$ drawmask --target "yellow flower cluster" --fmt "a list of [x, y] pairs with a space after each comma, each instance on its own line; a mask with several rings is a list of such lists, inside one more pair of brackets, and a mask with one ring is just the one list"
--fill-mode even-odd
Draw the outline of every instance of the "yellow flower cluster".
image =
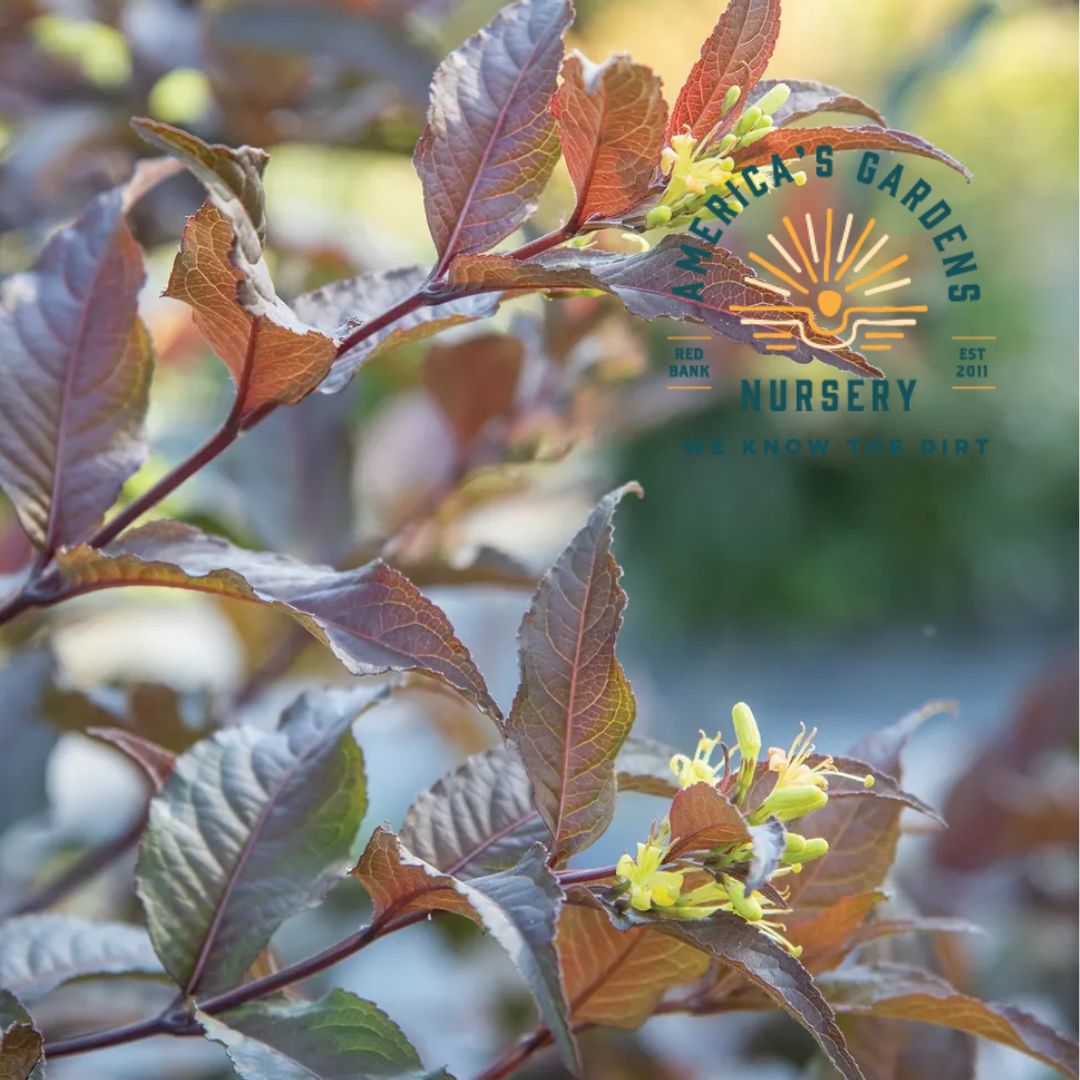
[[[735, 154], [767, 135], [774, 128], [773, 113], [785, 103], [790, 95], [790, 88], [782, 82], [774, 86], [736, 120], [730, 131], [714, 142], [714, 132], [709, 132], [699, 140], [688, 131], [675, 134], [662, 153], [662, 168], [668, 183], [659, 204], [649, 211], [645, 224], [650, 229], [664, 226], [693, 210], [713, 192], [721, 192], [725, 198], [732, 185], [736, 187], [744, 182], [735, 169]], [[727, 92], [717, 127], [736, 104], [742, 93], [740, 86], [732, 86]]]
[[[671, 836], [667, 819], [651, 833], [647, 843], [638, 843], [635, 857], [624, 853], [615, 869], [621, 893], [628, 893], [629, 905], [639, 912], [655, 911], [670, 917], [701, 920], [721, 911], [738, 915], [797, 956], [802, 952], [784, 937], [785, 925], [774, 918], [785, 911], [757, 889], [748, 894], [738, 868], [753, 858], [753, 844], [736, 844], [717, 849], [695, 863], [681, 857], [667, 864]], [[810, 763], [816, 729], [808, 732], [804, 724], [787, 752], [774, 746], [768, 750], [766, 772], [777, 776], [769, 794], [748, 814], [747, 821], [754, 826], [771, 819], [787, 823], [828, 804], [828, 776], [842, 776], [872, 786], [873, 776], [857, 777], [836, 770], [831, 756]], [[682, 754], [673, 755], [669, 763], [681, 790], [702, 782], [719, 788], [740, 808], [747, 800], [759, 775], [760, 734], [751, 709], [741, 702], [731, 710], [737, 745], [731, 751], [722, 744], [720, 732], [713, 738], [702, 732], [693, 757]], [[826, 855], [829, 845], [823, 837], [808, 838], [790, 831], [785, 833], [785, 848], [769, 879], [800, 872], [803, 864]], [[715, 879], [684, 891], [687, 872], [706, 870]], [[732, 773], [732, 758], [738, 754], [738, 770]], [[722, 760], [712, 761], [718, 749], [722, 751]]]

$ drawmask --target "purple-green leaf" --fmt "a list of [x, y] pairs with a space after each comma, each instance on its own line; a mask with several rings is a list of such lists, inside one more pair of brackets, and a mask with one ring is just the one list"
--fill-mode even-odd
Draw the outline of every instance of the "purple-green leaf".
[[626, 930], [638, 926], [649, 926], [708, 953], [725, 964], [764, 993], [811, 1034], [840, 1074], [850, 1080], [861, 1080], [862, 1074], [848, 1050], [832, 1009], [815, 984], [810, 974], [797, 959], [750, 924], [735, 915], [719, 912], [702, 921], [673, 919], [668, 917], [635, 913], [619, 914], [609, 910], [609, 916], [616, 927]]
[[278, 997], [250, 1003], [212, 1017], [200, 1012], [199, 1018], [209, 1038], [223, 1045], [238, 1075], [245, 1080], [339, 1080], [343, 1078], [393, 1080], [453, 1080], [445, 1070], [425, 1071], [417, 1053], [398, 1026], [374, 1004], [341, 989], [335, 989], [316, 1001], [299, 1001]]
[[838, 112], [861, 115], [884, 127], [886, 122], [883, 116], [865, 101], [838, 88], [812, 80], [784, 79], [780, 80], [762, 79], [754, 87], [753, 97], [758, 100], [782, 81], [792, 91], [786, 102], [772, 113], [774, 126], [781, 127], [820, 112]]
[[[296, 311], [301, 318], [341, 341], [352, 331], [389, 311], [418, 292], [429, 276], [427, 268], [413, 267], [382, 271], [372, 271], [333, 283], [302, 295], [295, 302]], [[490, 293], [464, 297], [439, 304], [425, 304], [392, 320], [340, 356], [319, 388], [321, 393], [336, 393], [344, 388], [361, 365], [381, 351], [427, 337], [455, 325], [489, 317], [498, 309], [499, 297]]]
[[145, 277], [142, 255], [124, 216], [130, 197], [125, 186], [98, 195], [74, 223], [56, 232], [31, 270], [8, 278], [0, 291], [0, 484], [12, 501], [24, 528], [35, 545], [48, 551], [86, 538], [116, 499], [125, 481], [142, 465], [146, 451], [143, 429], [152, 365], [150, 336], [137, 313], [138, 295]]
[[635, 710], [632, 691], [614, 652], [626, 597], [619, 583], [620, 570], [611, 552], [614, 513], [622, 497], [629, 492], [642, 493], [635, 483], [608, 494], [541, 582], [519, 630], [520, 683], [508, 721], [508, 733], [520, 754], [533, 787], [535, 803], [555, 839], [554, 861], [559, 862], [590, 845], [606, 828], [612, 816], [617, 786], [615, 759], [633, 723]]
[[426, 862], [454, 877], [466, 880], [512, 864], [537, 842], [550, 843], [550, 831], [533, 804], [528, 776], [514, 748], [506, 743], [473, 755], [417, 798], [404, 817], [400, 838], [407, 848]]
[[96, 975], [135, 973], [160, 974], [162, 970], [146, 931], [141, 927], [115, 922], [98, 922], [58, 913], [45, 913], [15, 917], [0, 924], [0, 986], [30, 1002], [71, 980]]
[[405, 576], [379, 560], [348, 572], [309, 566], [278, 555], [245, 550], [176, 522], [156, 522], [127, 533], [103, 552], [83, 547], [59, 553], [58, 562], [69, 595], [120, 586], [154, 586], [199, 591], [228, 598], [267, 604], [288, 614], [331, 649], [348, 670], [359, 675], [383, 674], [389, 671], [421, 671], [474, 700], [497, 724], [502, 717], [466, 647], [459, 641], [443, 611], [425, 598]]
[[304, 695], [289, 708], [276, 732], [234, 726], [201, 742], [179, 758], [160, 795], [151, 801], [149, 824], [140, 849], [138, 887], [152, 941], [165, 968], [187, 994], [211, 994], [236, 986], [283, 921], [320, 901], [346, 871], [367, 801], [362, 756], [351, 734], [352, 722], [378, 698], [367, 689]]
[[443, 911], [469, 918], [481, 925], [503, 948], [530, 987], [545, 1026], [552, 1032], [564, 1064], [576, 1076], [580, 1068], [555, 946], [556, 929], [562, 904], [562, 890], [545, 862], [546, 851], [539, 843], [532, 846], [513, 867], [465, 882], [438, 869], [410, 852], [398, 837], [386, 829], [377, 828], [352, 875], [365, 887], [373, 902], [375, 923], [384, 925], [397, 917], [416, 912]]

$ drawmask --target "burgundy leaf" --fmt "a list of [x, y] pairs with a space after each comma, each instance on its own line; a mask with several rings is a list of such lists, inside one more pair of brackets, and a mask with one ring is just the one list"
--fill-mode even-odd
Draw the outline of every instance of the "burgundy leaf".
[[634, 721], [634, 698], [614, 651], [626, 597], [619, 583], [619, 568], [611, 552], [614, 512], [624, 494], [641, 491], [632, 483], [607, 495], [542, 580], [519, 630], [520, 685], [508, 720], [508, 734], [517, 747], [532, 783], [535, 801], [555, 840], [554, 862], [559, 862], [592, 843], [610, 823], [616, 792], [616, 756]]
[[141, 252], [125, 220], [125, 189], [120, 187], [97, 196], [75, 222], [54, 235], [31, 270], [9, 277], [0, 291], [0, 484], [15, 506], [24, 529], [37, 546], [47, 551], [85, 539], [117, 497], [125, 480], [139, 469], [147, 452], [142, 431], [152, 366], [150, 336], [137, 314], [137, 298], [145, 277]]
[[379, 560], [348, 572], [309, 566], [282, 556], [245, 550], [177, 522], [158, 522], [133, 530], [103, 552], [81, 547], [62, 552], [57, 560], [70, 595], [114, 587], [142, 585], [186, 589], [270, 605], [288, 614], [328, 646], [351, 673], [365, 675], [397, 671], [419, 671], [438, 679], [475, 701], [497, 723], [502, 717], [466, 647], [459, 641], [444, 613], [424, 597], [406, 577]]
[[[765, 351], [765, 341], [754, 337], [755, 327], [741, 322], [754, 314], [746, 309], [759, 304], [776, 305], [777, 294], [747, 282], [755, 273], [734, 254], [722, 248], [706, 249], [695, 239], [692, 245], [709, 256], [701, 265], [701, 274], [677, 264], [686, 261], [687, 238], [670, 234], [654, 249], [641, 254], [604, 256], [582, 251], [558, 255], [544, 262], [549, 266], [578, 265], [590, 270], [603, 286], [617, 295], [631, 313], [649, 320], [663, 317], [700, 322], [729, 339]], [[839, 345], [836, 338], [812, 332], [806, 308], [791, 307], [791, 317], [799, 321], [808, 340], [819, 344], [810, 345], [795, 337], [796, 348], [784, 355], [802, 364], [815, 360], [864, 376], [880, 377], [882, 372], [852, 350], [842, 347], [824, 348], [828, 345]], [[699, 287], [700, 299], [672, 294], [673, 287]]]
[[573, 227], [595, 216], [612, 218], [636, 204], [649, 190], [659, 165], [668, 109], [662, 95], [661, 81], [649, 68], [623, 56], [615, 56], [599, 67], [580, 54], [568, 55], [563, 67], [563, 82], [553, 101], [563, 152], [578, 198], [570, 223]]
[[174, 770], [176, 762], [176, 755], [165, 748], [132, 732], [119, 728], [91, 727], [86, 730], [88, 735], [110, 743], [141, 767], [148, 777], [155, 792], [160, 792], [165, 782]]
[[423, 185], [428, 223], [440, 257], [435, 276], [440, 276], [455, 254], [485, 251], [515, 230], [529, 216], [560, 154], [550, 103], [563, 57], [562, 36], [573, 18], [570, 0], [518, 0], [499, 11], [491, 23], [448, 56], [436, 71], [426, 127], [416, 147], [414, 162]]
[[738, 809], [712, 785], [702, 782], [680, 790], [672, 801], [669, 813], [672, 843], [668, 855], [669, 860], [688, 853], [708, 850], [722, 844], [751, 843], [751, 834], [746, 823]]
[[751, 165], [769, 163], [774, 155], [779, 155], [784, 160], [812, 156], [816, 147], [828, 144], [836, 151], [853, 150], [892, 151], [924, 157], [941, 162], [958, 172], [970, 182], [972, 174], [962, 163], [919, 137], [906, 132], [874, 126], [839, 127], [789, 128], [776, 129], [736, 154], [736, 168], [741, 170]]
[[848, 1050], [832, 1009], [801, 962], [744, 920], [734, 915], [719, 912], [702, 921], [675, 919], [656, 915], [628, 914], [620, 915], [609, 911], [609, 916], [618, 928], [627, 929], [637, 926], [650, 926], [682, 942], [693, 945], [721, 961], [767, 996], [811, 1034], [840, 1074], [850, 1080], [861, 1080], [862, 1074]]
[[[864, 789], [865, 798], [836, 798], [807, 820], [807, 829], [829, 841], [830, 849], [826, 857], [804, 864], [801, 874], [790, 876], [791, 904], [798, 912], [794, 921], [828, 907], [844, 897], [878, 889], [885, 880], [895, 855], [905, 801], [889, 798], [875, 798], [869, 794], [874, 789]], [[929, 716], [947, 706], [933, 703], [859, 742], [851, 751], [851, 757], [893, 777], [900, 777], [900, 754], [910, 735]]]
[[792, 91], [786, 102], [771, 114], [775, 127], [781, 127], [819, 112], [839, 112], [862, 115], [884, 127], [886, 122], [883, 116], [870, 105], [859, 98], [835, 87], [811, 80], [784, 79], [780, 80], [759, 80], [754, 89], [755, 100], [763, 96], [781, 81]]
[[[780, 28], [780, 0], [732, 0], [701, 49], [700, 59], [696, 62], [678, 96], [669, 121], [667, 139], [687, 127], [696, 138], [721, 136], [736, 120], [747, 103], [747, 94], [763, 74], [774, 49]], [[737, 102], [725, 116], [723, 108], [727, 93], [735, 85], [743, 91]]]
[[1029, 1055], [1072, 1077], [1078, 1073], [1076, 1044], [1030, 1014], [1014, 1006], [988, 1003], [959, 992], [944, 979], [927, 971], [905, 965], [884, 963], [848, 967], [821, 977], [819, 985], [838, 1011], [917, 1021], [953, 1028], [1002, 1043]]

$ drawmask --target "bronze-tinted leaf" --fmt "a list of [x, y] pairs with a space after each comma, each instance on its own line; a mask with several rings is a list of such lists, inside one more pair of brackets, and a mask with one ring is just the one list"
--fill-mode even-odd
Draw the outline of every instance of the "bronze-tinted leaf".
[[374, 832], [353, 875], [371, 895], [376, 923], [383, 924], [413, 912], [444, 911], [464, 916], [478, 923], [503, 947], [531, 989], [544, 1024], [553, 1033], [565, 1065], [576, 1074], [580, 1069], [555, 948], [556, 929], [562, 902], [561, 888], [545, 864], [546, 850], [535, 844], [514, 867], [466, 882], [441, 872], [409, 851], [394, 834], [381, 827]]
[[406, 813], [401, 830], [401, 841], [412, 852], [437, 869], [458, 878], [469, 879], [512, 864], [537, 842], [550, 843], [550, 831], [533, 804], [528, 776], [513, 746], [505, 743], [470, 756], [459, 768], [437, 782], [434, 786], [420, 795]]
[[505, 334], [486, 334], [449, 345], [433, 345], [424, 359], [423, 375], [425, 386], [448, 420], [460, 447], [467, 448], [491, 420], [507, 417], [511, 412], [525, 351], [522, 340]]
[[1013, 1006], [988, 1003], [961, 993], [942, 978], [927, 971], [903, 964], [853, 965], [820, 977], [819, 985], [837, 1011], [916, 1021], [950, 1027], [999, 1042], [1025, 1053], [1073, 1077], [1077, 1076], [1077, 1045], [1030, 1014]]
[[672, 801], [669, 813], [672, 843], [668, 856], [670, 860], [695, 851], [705, 851], [722, 844], [751, 842], [751, 834], [746, 823], [738, 809], [712, 785], [701, 782], [680, 790]]
[[819, 112], [838, 112], [861, 115], [884, 127], [886, 122], [883, 116], [870, 105], [859, 98], [835, 87], [811, 80], [786, 79], [782, 80], [762, 80], [756, 84], [753, 95], [756, 100], [768, 92], [781, 81], [792, 91], [786, 102], [772, 113], [774, 126], [781, 127]]
[[620, 570], [611, 553], [614, 511], [625, 493], [641, 489], [632, 483], [606, 496], [542, 580], [519, 630], [520, 683], [508, 721], [508, 734], [518, 748], [532, 784], [536, 805], [554, 835], [556, 863], [589, 846], [606, 828], [612, 816], [616, 791], [615, 758], [634, 721], [634, 698], [614, 651], [626, 597], [619, 583]]
[[268, 604], [288, 614], [328, 646], [351, 673], [368, 675], [397, 671], [422, 671], [475, 700], [482, 710], [498, 722], [502, 718], [466, 648], [456, 636], [444, 613], [424, 597], [406, 577], [379, 560], [349, 572], [309, 566], [281, 556], [245, 550], [176, 522], [156, 522], [129, 532], [103, 552], [83, 547], [62, 552], [57, 560], [69, 595], [122, 586], [152, 586], [199, 591], [234, 599]]
[[152, 365], [150, 336], [137, 313], [138, 294], [145, 277], [141, 252], [125, 220], [126, 192], [122, 186], [98, 195], [74, 223], [56, 232], [30, 271], [10, 276], [0, 290], [0, 481], [33, 543], [48, 551], [86, 538], [118, 496], [125, 480], [140, 468], [146, 453], [143, 429]]
[[931, 1028], [918, 1024], [849, 1013], [840, 1015], [838, 1019], [849, 1045], [867, 1080], [923, 1080], [930, 1075], [936, 1080], [976, 1080], [976, 1039], [963, 1032], [941, 1028]]
[[652, 929], [642, 927], [618, 931], [603, 912], [588, 906], [569, 904], [563, 908], [559, 923], [558, 947], [567, 998], [574, 1024], [588, 1023], [627, 1029], [637, 1028], [648, 1019], [667, 990], [701, 977], [709, 967], [709, 955], [692, 945], [676, 942]]
[[[865, 796], [831, 799], [828, 805], [806, 819], [806, 835], [822, 836], [830, 843], [830, 850], [825, 857], [805, 864], [801, 873], [790, 877], [791, 903], [797, 913], [793, 923], [831, 905], [846, 896], [878, 889], [885, 880], [894, 858], [900, 831], [900, 817], [907, 802], [893, 798], [874, 798], [871, 789], [864, 789]], [[943, 707], [935, 702], [859, 742], [851, 751], [850, 757], [892, 777], [900, 778], [900, 754], [909, 736], [926, 718]]]
[[789, 940], [803, 948], [802, 962], [813, 973], [828, 970], [840, 963], [853, 946], [849, 944], [855, 932], [864, 922], [871, 911], [886, 898], [886, 894], [878, 890], [869, 890], [842, 897], [810, 918], [789, 926]]
[[24, 1007], [13, 994], [0, 988], [0, 1076], [5, 1080], [44, 1080], [44, 1040]]
[[647, 66], [633, 62], [628, 56], [615, 56], [600, 66], [577, 53], [568, 56], [562, 68], [563, 81], [551, 105], [558, 122], [563, 154], [577, 194], [577, 203], [570, 222], [575, 226], [595, 215], [612, 219], [638, 202], [648, 191], [657, 173], [666, 125], [667, 107], [662, 95], [661, 81]]
[[[342, 341], [350, 332], [382, 315], [418, 292], [429, 278], [429, 271], [421, 266], [384, 271], [372, 271], [322, 287], [297, 297], [295, 307], [300, 318]], [[332, 394], [343, 389], [360, 366], [381, 351], [428, 337], [452, 326], [491, 316], [498, 309], [498, 295], [480, 294], [421, 306], [393, 320], [341, 355], [334, 363], [319, 391]]]
[[[780, 0], [731, 0], [702, 49], [700, 58], [692, 68], [672, 110], [667, 133], [668, 138], [688, 127], [696, 138], [721, 135], [734, 123], [747, 103], [747, 95], [764, 72], [774, 49], [780, 28]], [[726, 96], [732, 86], [741, 87], [742, 95], [726, 115], [722, 112]]]
[[509, 293], [564, 289], [601, 289], [604, 285], [593, 276], [587, 263], [576, 259], [573, 251], [560, 249], [526, 260], [517, 259], [504, 255], [465, 255], [457, 257], [451, 264], [448, 273], [449, 285], [461, 288]]
[[815, 1039], [839, 1073], [850, 1080], [861, 1080], [862, 1075], [847, 1048], [831, 1007], [816, 986], [808, 971], [796, 958], [741, 918], [721, 912], [701, 921], [673, 919], [662, 916], [608, 912], [613, 922], [620, 929], [648, 926], [704, 951], [722, 962], [763, 993], [807, 1030]]
[[973, 175], [963, 164], [919, 137], [906, 132], [868, 125], [856, 127], [781, 128], [773, 131], [736, 154], [736, 168], [741, 169], [753, 164], [764, 164], [769, 162], [774, 154], [784, 159], [812, 156], [817, 146], [828, 145], [837, 151], [854, 150], [892, 151], [936, 160], [950, 167], [970, 181]]
[[303, 327], [295, 317], [275, 318], [269, 310], [264, 315], [253, 316], [239, 299], [238, 289], [244, 281], [244, 273], [231, 257], [235, 242], [234, 225], [213, 203], [207, 203], [187, 221], [165, 294], [192, 307], [196, 325], [229, 370], [237, 387], [239, 416], [246, 417], [267, 405], [295, 403], [316, 387], [325, 376], [334, 358], [335, 343], [325, 334]]
[[530, 213], [560, 154], [550, 103], [563, 57], [563, 34], [573, 18], [569, 0], [518, 0], [502, 9], [488, 25], [448, 56], [436, 71], [426, 127], [416, 147], [414, 161], [424, 189], [427, 220], [440, 257], [436, 272], [438, 277], [456, 254], [486, 251], [521, 225]]
[[[685, 237], [670, 235], [652, 250], [640, 254], [607, 256], [578, 252], [571, 257], [590, 270], [603, 286], [617, 295], [632, 314], [649, 320], [663, 317], [702, 323], [729, 339], [765, 351], [765, 341], [754, 337], [754, 325], [745, 325], [742, 320], [753, 314], [743, 309], [760, 304], [776, 305], [777, 295], [746, 281], [754, 276], [753, 270], [724, 248], [705, 249], [695, 240], [693, 246], [712, 255], [700, 265], [701, 273], [676, 264], [689, 261], [683, 248], [689, 246]], [[815, 360], [864, 376], [879, 377], [882, 373], [856, 352], [839, 346], [836, 338], [812, 332], [806, 311], [792, 306], [791, 317], [799, 321], [808, 340], [821, 343], [815, 347], [795, 338], [797, 348], [783, 355], [802, 364]], [[698, 286], [699, 299], [672, 293], [675, 286]]]

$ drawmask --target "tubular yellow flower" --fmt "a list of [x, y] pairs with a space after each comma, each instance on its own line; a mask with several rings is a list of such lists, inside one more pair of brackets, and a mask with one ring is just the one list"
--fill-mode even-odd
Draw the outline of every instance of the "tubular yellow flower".
[[683, 872], [664, 871], [660, 869], [667, 851], [667, 847], [649, 843], [638, 843], [636, 859], [625, 853], [616, 864], [616, 876], [621, 880], [629, 883], [630, 901], [632, 908], [644, 912], [654, 908], [670, 908], [676, 904], [682, 887], [684, 876]]
[[868, 788], [873, 786], [874, 780], [871, 775], [859, 776], [845, 773], [835, 769], [833, 759], [827, 756], [813, 766], [807, 765], [807, 760], [814, 752], [813, 739], [817, 733], [816, 727], [808, 732], [805, 725], [800, 723], [800, 731], [788, 751], [775, 747], [770, 747], [767, 756], [769, 770], [778, 774], [775, 789], [796, 785], [813, 785], [827, 791], [829, 776], [839, 776], [862, 783]]
[[732, 910], [747, 921], [756, 923], [762, 919], [763, 911], [761, 903], [756, 899], [754, 894], [746, 895], [744, 883], [728, 875], [724, 875], [724, 884], [731, 902]]
[[715, 784], [723, 767], [722, 763], [715, 765], [710, 763], [711, 755], [720, 744], [720, 733], [714, 738], [710, 738], [701, 730], [697, 748], [692, 759], [682, 754], [676, 754], [670, 759], [669, 766], [678, 779], [681, 789], [700, 782]]

